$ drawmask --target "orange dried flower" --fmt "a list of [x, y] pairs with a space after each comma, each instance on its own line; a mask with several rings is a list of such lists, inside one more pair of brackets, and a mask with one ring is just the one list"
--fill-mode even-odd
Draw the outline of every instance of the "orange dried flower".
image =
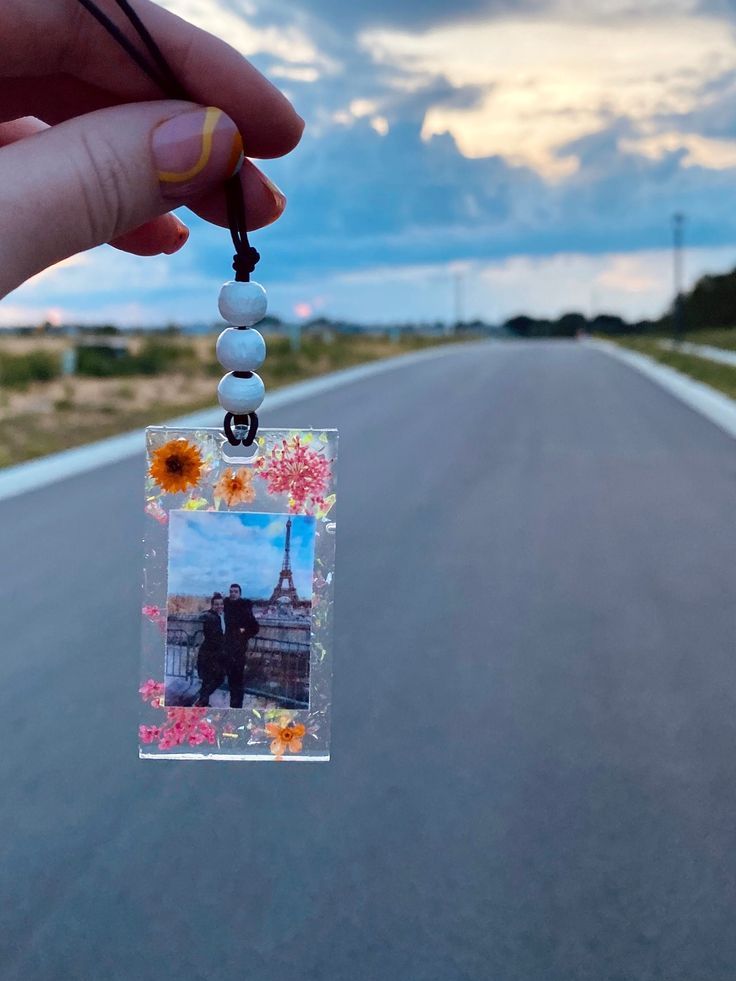
[[203, 466], [203, 461], [199, 448], [180, 437], [169, 441], [152, 453], [152, 459], [149, 470], [149, 474], [162, 490], [168, 493], [176, 493], [198, 484]]
[[270, 746], [271, 753], [280, 758], [288, 748], [291, 753], [299, 753], [302, 749], [302, 741], [306, 733], [306, 727], [301, 723], [296, 724], [288, 723], [286, 719], [281, 719], [279, 724], [271, 723], [265, 725], [266, 732], [272, 739]]
[[228, 507], [241, 503], [245, 503], [253, 501], [256, 495], [251, 472], [243, 466], [235, 470], [229, 468], [224, 471], [217, 482], [214, 489], [215, 497], [223, 499]]

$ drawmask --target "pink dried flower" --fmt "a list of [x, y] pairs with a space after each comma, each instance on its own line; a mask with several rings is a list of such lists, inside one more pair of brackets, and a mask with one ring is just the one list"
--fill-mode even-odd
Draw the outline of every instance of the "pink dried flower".
[[161, 506], [157, 499], [153, 498], [146, 503], [145, 511], [147, 514], [163, 525], [167, 524], [168, 520], [168, 514]]
[[167, 707], [166, 712], [166, 722], [159, 732], [160, 738], [159, 749], [170, 749], [186, 743], [194, 747], [205, 742], [216, 744], [216, 732], [214, 728], [205, 718], [207, 710], [203, 707]]
[[[141, 725], [139, 729], [139, 736], [142, 743], [148, 744], [158, 741], [159, 749], [168, 750], [187, 743], [194, 747], [206, 742], [211, 745], [215, 745], [217, 741], [217, 733], [215, 728], [207, 718], [208, 710], [204, 707], [165, 707], [166, 719], [162, 727]], [[149, 701], [153, 708], [163, 708], [164, 684], [149, 678], [139, 690], [144, 701]]]
[[213, 726], [204, 721], [199, 723], [199, 730], [205, 739], [212, 745], [214, 745], [216, 741], [216, 732]]
[[146, 744], [149, 744], [159, 739], [161, 735], [161, 728], [156, 726], [151, 726], [139, 725], [139, 737], [141, 741]]
[[139, 688], [139, 692], [144, 700], [148, 700], [151, 693], [158, 688], [158, 683], [153, 679], [149, 679]]
[[154, 679], [149, 679], [138, 689], [144, 701], [150, 701], [154, 707], [160, 707], [164, 693], [164, 684], [156, 682]]
[[269, 494], [289, 494], [288, 508], [292, 513], [309, 512], [309, 508], [318, 508], [324, 506], [324, 496], [330, 477], [330, 460], [319, 453], [302, 445], [298, 435], [289, 440], [283, 440], [281, 447], [275, 447], [267, 461], [262, 458], [256, 461], [255, 466], [260, 477], [267, 481]]

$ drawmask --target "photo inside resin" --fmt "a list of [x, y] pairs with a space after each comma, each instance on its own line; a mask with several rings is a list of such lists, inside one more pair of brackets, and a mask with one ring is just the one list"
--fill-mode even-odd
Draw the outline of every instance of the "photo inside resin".
[[309, 707], [310, 651], [315, 524], [314, 517], [288, 514], [170, 511], [167, 617], [165, 655], [165, 705], [170, 706], [208, 706], [225, 709], [262, 707], [305, 708]]

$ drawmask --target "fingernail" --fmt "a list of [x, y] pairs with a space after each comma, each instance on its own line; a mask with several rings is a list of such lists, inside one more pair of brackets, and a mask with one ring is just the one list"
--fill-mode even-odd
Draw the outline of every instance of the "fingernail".
[[183, 199], [220, 182], [238, 172], [243, 162], [243, 145], [241, 136], [233, 121], [219, 109], [210, 107], [182, 113], [165, 121], [154, 130], [152, 141], [153, 154], [163, 197], [168, 198]]
[[189, 237], [190, 232], [188, 227], [176, 218], [177, 227], [174, 233], [172, 242], [163, 250], [164, 254], [171, 255], [179, 251], [186, 243]]
[[280, 216], [284, 210], [286, 205], [286, 197], [276, 184], [272, 181], [264, 174], [260, 171], [260, 176], [263, 183], [274, 199], [275, 205], [278, 213], [276, 217]]

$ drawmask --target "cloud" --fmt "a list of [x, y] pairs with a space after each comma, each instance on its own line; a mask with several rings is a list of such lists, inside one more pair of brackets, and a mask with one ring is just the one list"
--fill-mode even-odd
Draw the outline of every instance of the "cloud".
[[457, 24], [421, 33], [378, 30], [362, 34], [361, 43], [382, 64], [400, 63], [418, 72], [440, 72], [454, 86], [483, 86], [485, 95], [469, 107], [435, 103], [430, 106], [422, 129], [425, 136], [449, 130], [466, 156], [501, 155], [512, 162], [527, 163], [549, 178], [561, 173], [555, 150], [562, 144], [604, 126], [612, 116], [643, 122], [656, 114], [691, 111], [696, 105], [705, 84], [716, 82], [734, 63], [733, 42], [718, 18], [701, 17], [695, 30], [693, 18], [672, 11], [654, 18], [641, 10], [634, 14], [585, 18], [583, 6], [574, 20], [546, 13], [534, 19], [515, 17], [475, 24]]
[[444, 0], [358, 0], [302, 0], [300, 6], [315, 17], [331, 25], [338, 31], [354, 32], [364, 27], [389, 25], [409, 28], [420, 29], [461, 20], [476, 20], [515, 11], [533, 11], [545, 6], [544, 0], [455, 0], [451, 4]]
[[[455, 317], [455, 275], [461, 274], [464, 317], [499, 322], [523, 311], [539, 316], [555, 316], [575, 308], [585, 313], [612, 312], [634, 319], [659, 316], [671, 304], [672, 256], [665, 240], [659, 249], [587, 252], [566, 250], [547, 254], [522, 253], [499, 257], [416, 263], [390, 263], [332, 272], [313, 278], [268, 282], [272, 307], [288, 315], [300, 303], [306, 303], [314, 311], [373, 324], [389, 324], [398, 321], [449, 321]], [[715, 247], [690, 247], [686, 254], [686, 277], [689, 285], [706, 272], [724, 272], [736, 266], [736, 244]], [[118, 322], [142, 323], [142, 310], [99, 308], [81, 293], [76, 306], [62, 307], [63, 319], [114, 319], [109, 314], [118, 313]], [[186, 322], [210, 317], [217, 288], [184, 290], [184, 283], [180, 291], [186, 296]], [[146, 322], [165, 322], [172, 314], [172, 304], [165, 296], [146, 302]], [[13, 305], [13, 322], [41, 321], [48, 311]], [[666, 240], [671, 230], [665, 221], [660, 238]]]
[[[300, 8], [339, 31], [352, 33], [368, 27], [391, 27], [419, 31], [459, 23], [481, 23], [511, 16], [533, 18], [546, 13], [561, 19], [598, 18], [637, 14], [654, 14], [676, 10], [689, 12], [698, 8], [698, 0], [587, 0], [478, 0], [455, 0], [451, 4], [444, 0], [359, 0], [302, 0]], [[269, 3], [268, 8], [274, 7], [274, 3]]]
[[246, 56], [269, 53], [287, 62], [321, 62], [322, 56], [297, 15], [292, 15], [288, 20], [280, 17], [275, 24], [272, 18], [260, 16], [257, 5], [246, 0], [161, 0], [162, 5], [192, 23], [225, 39]]
[[[517, 256], [544, 257], [563, 253], [601, 255], [668, 248], [671, 214], [680, 209], [688, 215], [687, 245], [712, 248], [736, 243], [736, 210], [726, 203], [734, 200], [734, 168], [715, 170], [685, 160], [688, 150], [663, 147], [653, 155], [623, 149], [636, 132], [627, 120], [614, 120], [607, 128], [564, 145], [559, 152], [574, 155], [580, 164], [574, 177], [551, 185], [529, 168], [512, 166], [499, 157], [468, 159], [460, 153], [449, 135], [422, 141], [417, 122], [394, 125], [383, 137], [364, 118], [347, 127], [337, 127], [318, 138], [309, 136], [295, 157], [278, 162], [279, 183], [297, 188], [296, 203], [276, 225], [253, 236], [263, 256], [257, 277], [268, 286], [271, 310], [289, 318], [296, 303], [304, 302], [329, 314], [367, 322], [451, 317], [446, 274], [427, 278], [420, 293], [415, 289], [346, 290], [347, 282], [362, 271], [384, 270], [387, 281], [401, 283], [401, 269], [429, 265], [442, 272], [458, 261], [489, 263]], [[87, 264], [66, 269], [52, 279], [25, 285], [9, 298], [10, 305], [40, 310], [44, 304], [61, 307], [70, 319], [105, 320], [141, 324], [216, 320], [216, 294], [229, 266], [230, 251], [223, 231], [198, 221], [184, 254], [154, 261], [125, 256], [103, 249], [89, 255]], [[521, 295], [539, 309], [541, 286], [531, 278]], [[329, 159], [335, 183], [325, 187], [324, 159]], [[634, 312], [630, 297], [621, 295], [619, 309]], [[492, 303], [487, 310], [502, 313], [509, 309]]]
[[[619, 313], [633, 320], [658, 317], [669, 307], [672, 299], [672, 253], [669, 247], [631, 252], [605, 252], [594, 254], [567, 251], [549, 255], [522, 254], [490, 260], [483, 259], [398, 266], [388, 265], [337, 274], [320, 284], [324, 304], [337, 316], [349, 317], [356, 308], [367, 312], [365, 320], [376, 323], [390, 323], [403, 308], [411, 321], [452, 321], [455, 316], [456, 279], [459, 275], [463, 318], [499, 322], [519, 313], [553, 317], [574, 310], [593, 315], [603, 312]], [[707, 271], [727, 271], [736, 265], [736, 244], [717, 248], [689, 248], [686, 260], [686, 280], [689, 285]], [[292, 285], [284, 290], [284, 297], [312, 297], [304, 286]]]

